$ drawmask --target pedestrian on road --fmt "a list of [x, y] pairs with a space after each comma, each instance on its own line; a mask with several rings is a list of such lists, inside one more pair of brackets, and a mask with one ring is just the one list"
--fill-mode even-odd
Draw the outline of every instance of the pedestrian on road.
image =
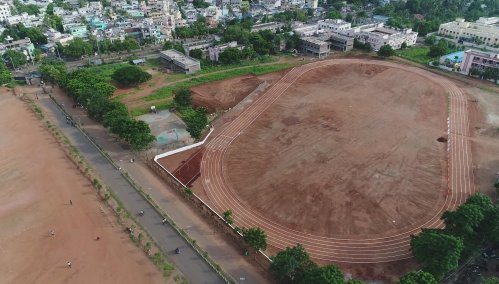
[[68, 268], [71, 268], [72, 266], [71, 262], [69, 260], [67, 263]]
[[50, 234], [53, 238], [55, 236], [55, 232], [56, 231], [52, 230], [51, 229]]
[[96, 238], [97, 241], [101, 239], [100, 238], [98, 235]]
[[71, 206], [72, 204], [73, 206], [73, 204], [72, 200], [69, 200]]

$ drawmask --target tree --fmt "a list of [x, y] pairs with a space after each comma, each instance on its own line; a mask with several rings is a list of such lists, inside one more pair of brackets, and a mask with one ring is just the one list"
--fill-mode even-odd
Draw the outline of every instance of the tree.
[[148, 124], [143, 121], [139, 120], [129, 119], [131, 120], [128, 126], [127, 133], [125, 137], [126, 141], [130, 144], [131, 148], [138, 151], [148, 148], [151, 143], [155, 140], [155, 136], [151, 135], [150, 129]]
[[443, 46], [439, 45], [432, 45], [429, 50], [428, 55], [429, 57], [434, 58], [442, 56], [446, 54], [447, 52], [447, 48]]
[[223, 213], [223, 218], [227, 224], [233, 224], [233, 214], [232, 210], [228, 209], [230, 210], [228, 210], [224, 212]]
[[2, 33], [1, 38], [2, 42], [8, 36], [12, 37], [15, 40], [25, 39], [26, 37], [30, 38], [31, 42], [36, 45], [43, 44], [47, 43], [47, 38], [42, 32], [39, 28], [35, 27], [31, 28], [27, 28], [21, 23], [20, 23], [7, 27]]
[[342, 16], [340, 12], [335, 10], [332, 10], [328, 12], [326, 16], [327, 19], [342, 19]]
[[44, 24], [45, 24], [50, 27], [55, 29], [60, 32], [64, 32], [63, 23], [63, 21], [61, 17], [56, 15], [50, 15], [47, 13], [44, 18]]
[[219, 61], [223, 64], [232, 64], [239, 63], [242, 57], [242, 54], [240, 50], [236, 48], [227, 48], [222, 52], [220, 53], [219, 57]]
[[91, 55], [93, 52], [93, 48], [91, 44], [87, 42], [83, 41], [84, 40], [80, 38], [76, 38], [76, 39], [71, 40], [68, 45], [64, 47], [65, 48], [61, 51], [67, 56], [73, 58], [79, 58], [84, 55]]
[[387, 44], [385, 44], [378, 50], [377, 55], [381, 57], [386, 58], [393, 56], [395, 53], [395, 52], [391, 46]]
[[292, 282], [296, 283], [305, 284], [311, 283], [318, 284], [341, 284], [345, 283], [343, 274], [339, 268], [333, 265], [329, 265], [321, 267], [317, 267], [316, 265], [312, 265], [305, 271], [302, 277]]
[[458, 207], [456, 211], [448, 211], [443, 214], [441, 219], [444, 220], [445, 226], [446, 224], [445, 230], [449, 233], [456, 236], [461, 237], [466, 240], [472, 237], [477, 231], [481, 223], [484, 218], [484, 215], [479, 206], [473, 204], [469, 204], [465, 203]]
[[186, 129], [193, 138], [197, 139], [201, 138], [202, 131], [204, 130], [208, 123], [208, 119], [206, 115], [207, 111], [205, 108], [199, 108], [195, 109], [189, 108], [185, 108], [187, 109], [182, 110], [181, 115], [182, 119], [186, 124], [188, 129]]
[[405, 275], [401, 277], [398, 283], [401, 284], [435, 284], [439, 283], [437, 281], [432, 274], [423, 271], [413, 272], [410, 272]]
[[425, 44], [430, 45], [434, 45], [437, 41], [436, 36], [434, 35], [428, 35], [430, 36], [426, 36], [425, 39]]
[[131, 66], [126, 66], [118, 69], [112, 74], [111, 78], [115, 81], [125, 86], [135, 86], [139, 84], [147, 81], [151, 79], [152, 77], [150, 74], [144, 71], [138, 66], [130, 65]]
[[12, 77], [10, 72], [3, 62], [0, 62], [0, 85], [2, 85], [8, 83], [12, 80]]
[[14, 0], [13, 4], [19, 14], [23, 13], [27, 13], [29, 15], [38, 15], [40, 12], [38, 6], [31, 4], [26, 5], [22, 3], [18, 0]]
[[294, 247], [288, 247], [284, 250], [279, 252], [273, 257], [271, 257], [272, 261], [269, 269], [272, 274], [278, 279], [279, 283], [292, 283], [297, 280], [301, 278], [307, 270], [316, 265], [310, 260], [309, 254], [304, 250], [302, 245], [298, 244]]
[[53, 83], [57, 83], [61, 85], [63, 85], [63, 81], [64, 81], [67, 75], [66, 67], [64, 63], [64, 62], [54, 60], [50, 60], [44, 59], [38, 70], [42, 73], [42, 77], [44, 81]]
[[244, 239], [248, 244], [249, 245], [256, 250], [265, 250], [267, 247], [267, 242], [266, 238], [267, 238], [265, 233], [262, 229], [258, 228], [248, 228], [250, 229], [243, 228], [242, 231], [243, 237]]
[[17, 68], [27, 63], [27, 58], [25, 54], [12, 49], [10, 49], [5, 52], [2, 56], [3, 60], [9, 65], [13, 68]]
[[353, 18], [352, 14], [348, 13], [347, 14], [345, 17], [345, 21], [350, 22], [352, 22]]
[[461, 238], [447, 234], [444, 230], [436, 229], [423, 229], [421, 234], [411, 236], [411, 241], [410, 243], [412, 252], [416, 259], [424, 265], [424, 269], [433, 275], [438, 280], [446, 273], [457, 268], [459, 259], [464, 246]]
[[499, 278], [495, 277], [490, 277], [483, 279], [481, 282], [481, 284], [499, 284]]
[[195, 8], [206, 8], [210, 5], [203, 0], [195, 0], [192, 2]]
[[174, 92], [174, 100], [175, 106], [176, 106], [181, 109], [187, 108], [192, 106], [192, 95], [190, 90], [188, 89], [180, 89], [175, 91]]
[[202, 50], [198, 49], [194, 49], [189, 51], [189, 56], [197, 59], [202, 59], [203, 55], [203, 54]]

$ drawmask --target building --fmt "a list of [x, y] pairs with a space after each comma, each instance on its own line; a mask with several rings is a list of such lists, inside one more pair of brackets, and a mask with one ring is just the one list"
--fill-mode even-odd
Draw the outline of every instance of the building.
[[192, 74], [200, 70], [201, 70], [200, 61], [197, 60], [191, 57], [187, 56], [180, 52], [171, 48], [170, 50], [161, 51], [160, 54], [161, 61], [166, 64], [166, 66], [176, 72], [180, 72], [188, 74]]
[[11, 16], [10, 6], [7, 4], [3, 3], [1, 4], [0, 5], [0, 21], [4, 21]]
[[317, 35], [319, 32], [319, 28], [318, 24], [304, 24], [300, 22], [295, 22], [293, 25], [293, 31], [303, 37], [309, 37], [307, 36]]
[[415, 44], [417, 39], [417, 32], [413, 32], [412, 29], [396, 29], [385, 27], [383, 23], [376, 23], [372, 24], [369, 24], [353, 28], [342, 32], [342, 34], [347, 36], [356, 38], [362, 43], [369, 43], [373, 49], [375, 51], [379, 50], [383, 45], [390, 45], [394, 49], [400, 49], [402, 44], [405, 42], [407, 46], [411, 46]]
[[208, 51], [208, 48], [214, 45], [215, 41], [211, 38], [208, 39], [200, 40], [195, 41], [187, 42], [182, 45], [184, 49], [186, 54], [189, 54], [190, 51], [195, 49], [199, 49], [205, 53], [205, 55]]
[[309, 8], [316, 9], [317, 9], [318, 5], [318, 0], [307, 0], [306, 3], [307, 3]]
[[351, 23], [345, 21], [340, 19], [326, 19], [324, 20], [319, 20], [318, 23], [319, 29], [323, 30], [325, 32], [340, 32], [345, 31], [349, 29], [351, 29]]
[[27, 60], [32, 60], [34, 57], [34, 50], [35, 50], [34, 46], [31, 42], [30, 38], [27, 37], [27, 38], [15, 41], [9, 36], [6, 37], [5, 42], [6, 43], [0, 44], [0, 54], [4, 53], [8, 50], [16, 50], [16, 51], [24, 53], [26, 56]]
[[320, 58], [327, 57], [330, 53], [330, 43], [328, 42], [315, 37], [303, 37], [302, 40], [301, 46], [302, 52], [310, 54], [312, 54], [319, 57]]
[[253, 25], [251, 32], [256, 32], [265, 30], [269, 30], [274, 33], [275, 33], [284, 26], [282, 23], [274, 22], [267, 22], [269, 23], [265, 23], [257, 24]]
[[344, 52], [349, 51], [353, 49], [354, 38], [335, 33], [333, 33], [330, 38], [330, 45], [331, 49]]
[[87, 25], [74, 24], [69, 24], [64, 26], [64, 30], [68, 33], [77, 38], [86, 38], [88, 35]]
[[481, 72], [488, 68], [499, 69], [499, 54], [495, 53], [488, 52], [484, 52], [470, 49], [465, 51], [461, 64], [461, 72], [465, 74], [469, 74], [471, 69], [476, 69]]
[[499, 17], [486, 18], [482, 17], [475, 22], [467, 22], [463, 19], [457, 19], [452, 22], [441, 24], [439, 28], [438, 34], [452, 38], [456, 40], [463, 40], [482, 44], [493, 47], [499, 47]]
[[210, 60], [213, 61], [218, 61], [220, 53], [221, 53], [227, 48], [237, 48], [242, 51], [243, 47], [238, 45], [236, 41], [232, 41], [232, 42], [227, 43], [214, 46], [208, 48], [208, 52]]

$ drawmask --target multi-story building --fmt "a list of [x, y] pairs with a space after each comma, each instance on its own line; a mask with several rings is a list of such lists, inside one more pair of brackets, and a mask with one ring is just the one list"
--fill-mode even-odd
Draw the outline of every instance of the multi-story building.
[[197, 60], [191, 57], [187, 56], [180, 52], [171, 48], [170, 50], [160, 51], [160, 57], [163, 63], [165, 63], [167, 67], [176, 72], [180, 72], [188, 74], [191, 74], [201, 70], [200, 61]]
[[457, 19], [452, 22], [441, 24], [439, 28], [438, 34], [446, 36], [458, 40], [474, 41], [492, 47], [499, 46], [499, 17], [486, 18], [482, 17], [475, 22], [467, 22], [463, 19]]
[[464, 54], [463, 59], [460, 66], [461, 72], [465, 74], [469, 74], [471, 69], [475, 69], [479, 71], [483, 71], [489, 68], [499, 69], [499, 54], [495, 53], [485, 52], [470, 49], [465, 51]]
[[354, 39], [351, 37], [346, 36], [336, 33], [331, 34], [331, 35], [329, 40], [331, 44], [331, 49], [344, 52], [353, 49], [353, 45]]
[[5, 42], [6, 43], [0, 44], [0, 54], [4, 53], [8, 50], [15, 50], [24, 53], [26, 56], [27, 60], [32, 60], [34, 57], [34, 50], [35, 50], [34, 46], [31, 41], [27, 36], [27, 38], [15, 41], [9, 36], [6, 37]]
[[69, 25], [64, 25], [64, 30], [68, 33], [77, 38], [86, 38], [88, 35], [87, 25], [73, 24], [67, 24]]
[[315, 37], [303, 37], [302, 39], [301, 46], [302, 52], [310, 54], [312, 54], [319, 57], [320, 58], [327, 57], [330, 53], [330, 43], [328, 42]]
[[10, 6], [8, 4], [2, 3], [0, 5], [0, 21], [5, 21], [7, 18], [11, 16]]
[[404, 42], [405, 42], [407, 46], [411, 46], [415, 44], [417, 39], [417, 32], [413, 32], [412, 29], [396, 29], [385, 27], [383, 23], [377, 23], [360, 26], [342, 32], [343, 35], [345, 35], [356, 38], [362, 43], [369, 43], [375, 51], [379, 50], [383, 45], [390, 45], [394, 49], [399, 49]]
[[299, 22], [295, 22], [293, 25], [293, 31], [303, 37], [311, 36], [313, 35], [317, 35], [319, 32], [319, 28], [318, 24], [306, 24]]
[[215, 43], [213, 39], [212, 38], [208, 38], [208, 39], [199, 40], [195, 41], [187, 42], [182, 45], [184, 49], [186, 54], [189, 54], [190, 51], [195, 49], [199, 49], [205, 53], [205, 55], [208, 51], [209, 47], [212, 47], [214, 44]]
[[273, 33], [277, 33], [275, 32], [280, 29], [284, 26], [284, 24], [277, 22], [269, 22], [267, 23], [256, 24], [252, 26], [251, 32], [256, 32], [264, 30], [269, 30], [273, 32]]
[[340, 32], [345, 31], [349, 29], [351, 29], [351, 23], [345, 21], [340, 19], [326, 19], [324, 20], [319, 20], [318, 23], [319, 29], [323, 30], [325, 32]]

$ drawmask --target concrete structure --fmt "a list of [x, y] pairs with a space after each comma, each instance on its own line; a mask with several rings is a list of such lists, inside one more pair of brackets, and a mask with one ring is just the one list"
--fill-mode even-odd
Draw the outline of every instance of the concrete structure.
[[470, 49], [465, 51], [464, 54], [463, 59], [461, 63], [461, 72], [468, 75], [471, 69], [476, 69], [483, 72], [487, 68], [492, 68], [499, 69], [499, 54], [474, 50]]
[[293, 31], [303, 37], [309, 37], [307, 36], [317, 35], [319, 32], [319, 28], [318, 24], [306, 24], [299, 22], [295, 22], [293, 25]]
[[0, 6], [0, 21], [4, 21], [11, 16], [11, 13], [10, 8], [8, 4], [1, 3]]
[[274, 22], [268, 22], [270, 23], [266, 23], [256, 24], [252, 26], [251, 32], [256, 32], [264, 30], [269, 30], [273, 32], [274, 33], [276, 33], [277, 30], [282, 28], [284, 26], [282, 23]]
[[178, 51], [173, 49], [162, 51], [161, 50], [160, 55], [162, 62], [166, 63], [167, 67], [171, 69], [176, 72], [180, 72], [188, 74], [191, 74], [201, 70], [200, 61], [185, 55]]
[[4, 53], [8, 50], [15, 50], [19, 52], [25, 53], [27, 61], [28, 60], [32, 60], [34, 57], [34, 46], [31, 42], [30, 38], [20, 39], [22, 40], [13, 41], [11, 37], [9, 36], [5, 39], [5, 43], [1, 44], [0, 45], [0, 54]]
[[208, 48], [208, 52], [210, 60], [213, 61], [218, 61], [219, 56], [221, 52], [222, 52], [227, 48], [237, 48], [242, 51], [243, 47], [238, 45], [236, 41], [233, 41], [233, 42], [222, 44], [211, 47]]
[[70, 34], [74, 37], [81, 38], [86, 38], [88, 35], [87, 25], [72, 24], [68, 24], [70, 25], [65, 25], [64, 28], [65, 31]]
[[330, 41], [331, 45], [330, 44], [331, 49], [344, 52], [349, 51], [353, 49], [354, 38], [343, 35], [337, 33], [333, 33], [330, 37]]
[[328, 42], [315, 37], [303, 37], [302, 40], [301, 46], [302, 52], [315, 55], [316, 56], [320, 58], [327, 57], [330, 53], [330, 43]]
[[351, 23], [349, 23], [343, 20], [339, 19], [327, 19], [323, 20], [319, 20], [318, 23], [319, 29], [323, 30], [325, 32], [340, 32], [345, 31], [349, 29], [351, 29]]
[[362, 43], [369, 43], [373, 49], [375, 51], [379, 50], [382, 46], [386, 44], [390, 45], [394, 49], [400, 49], [401, 45], [405, 42], [407, 46], [411, 46], [415, 44], [417, 39], [417, 32], [413, 32], [412, 29], [396, 29], [384, 27], [384, 23], [375, 23], [356, 27], [345, 31], [341, 34], [356, 38]]
[[309, 8], [316, 9], [317, 9], [318, 5], [318, 0], [307, 0], [306, 3], [307, 3]]
[[195, 41], [185, 43], [182, 45], [187, 55], [190, 51], [195, 49], [199, 49], [203, 51], [205, 54], [208, 52], [208, 48], [214, 45], [214, 41], [212, 38], [208, 38], [210, 39], [207, 39]]
[[467, 22], [463, 19], [456, 19], [456, 21], [451, 22], [440, 25], [438, 33], [440, 35], [446, 36], [458, 40], [473, 41], [477, 43], [493, 47], [499, 47], [499, 17], [484, 18], [482, 17], [474, 23], [472, 22]]

